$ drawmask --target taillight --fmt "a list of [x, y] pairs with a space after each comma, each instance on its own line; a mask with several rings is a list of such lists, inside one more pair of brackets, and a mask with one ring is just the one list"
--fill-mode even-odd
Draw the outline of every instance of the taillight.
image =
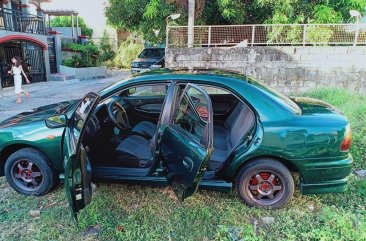
[[352, 139], [352, 134], [351, 129], [349, 123], [346, 127], [345, 134], [345, 136], [340, 146], [340, 151], [345, 152], [349, 151], [350, 147], [351, 147]]

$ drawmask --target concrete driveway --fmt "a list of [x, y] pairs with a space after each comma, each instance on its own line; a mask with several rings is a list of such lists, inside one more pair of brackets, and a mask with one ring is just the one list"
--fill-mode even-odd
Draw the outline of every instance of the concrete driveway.
[[78, 80], [78, 79], [62, 81], [41, 82], [23, 86], [23, 89], [30, 92], [31, 96], [28, 101], [23, 95], [23, 104], [15, 104], [16, 98], [14, 92], [14, 88], [7, 88], [3, 90], [0, 90], [0, 122], [14, 115], [40, 106], [83, 97], [87, 93], [93, 91], [95, 92], [113, 83], [126, 78], [131, 75], [129, 71], [120, 71], [107, 78], [84, 80]]

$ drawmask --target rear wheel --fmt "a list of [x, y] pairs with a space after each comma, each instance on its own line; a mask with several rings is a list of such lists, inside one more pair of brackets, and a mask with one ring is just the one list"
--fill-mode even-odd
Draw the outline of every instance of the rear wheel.
[[290, 200], [294, 192], [294, 183], [293, 178], [287, 167], [280, 162], [276, 160], [268, 158], [261, 158], [254, 161], [243, 167], [238, 174], [237, 187], [241, 199], [250, 206], [260, 207], [281, 208], [285, 206]]
[[33, 148], [25, 148], [20, 150], [19, 150], [10, 155], [5, 164], [5, 175], [8, 182], [13, 189], [22, 194], [27, 195], [36, 195], [38, 196], [46, 194], [53, 187], [55, 179], [53, 170], [50, 166], [47, 157], [43, 153]]

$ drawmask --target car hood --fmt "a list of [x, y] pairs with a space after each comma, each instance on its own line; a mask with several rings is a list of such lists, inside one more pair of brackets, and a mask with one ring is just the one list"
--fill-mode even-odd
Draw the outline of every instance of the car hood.
[[327, 103], [317, 99], [302, 97], [292, 97], [294, 98], [290, 98], [297, 103], [300, 107], [302, 110], [302, 115], [318, 115], [327, 114], [339, 116], [343, 116], [343, 113], [331, 105]]
[[0, 129], [17, 126], [24, 125], [41, 121], [44, 122], [45, 118], [53, 115], [59, 110], [65, 106], [70, 105], [76, 102], [78, 100], [74, 100], [70, 101], [66, 101], [39, 107], [16, 115], [9, 118], [0, 123]]
[[139, 58], [135, 59], [132, 63], [147, 64], [152, 64], [156, 63], [159, 59], [160, 58]]

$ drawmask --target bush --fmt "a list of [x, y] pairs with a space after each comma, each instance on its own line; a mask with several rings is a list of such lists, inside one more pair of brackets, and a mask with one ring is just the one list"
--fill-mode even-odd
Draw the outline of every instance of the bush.
[[130, 36], [126, 41], [121, 44], [112, 62], [112, 65], [119, 68], [130, 68], [131, 63], [145, 47], [142, 44], [136, 43]]
[[101, 50], [100, 56], [99, 58], [100, 62], [105, 62], [113, 59], [115, 55], [115, 53], [112, 49], [112, 45], [111, 45], [109, 36], [107, 32], [105, 30], [104, 33], [100, 43], [99, 46], [100, 52]]
[[90, 42], [86, 44], [79, 44], [73, 43], [65, 45], [65, 47], [72, 50], [76, 52], [80, 52], [82, 56], [81, 58], [78, 56], [73, 56], [73, 58], [64, 61], [64, 64], [68, 66], [70, 65], [76, 68], [89, 67], [94, 67], [98, 65], [99, 65], [99, 56], [100, 52], [98, 48], [94, 43]]
[[81, 59], [79, 56], [75, 55], [76, 56], [72, 56], [72, 58], [68, 59], [63, 61], [63, 65], [69, 67], [76, 68], [80, 68], [82, 60]]

